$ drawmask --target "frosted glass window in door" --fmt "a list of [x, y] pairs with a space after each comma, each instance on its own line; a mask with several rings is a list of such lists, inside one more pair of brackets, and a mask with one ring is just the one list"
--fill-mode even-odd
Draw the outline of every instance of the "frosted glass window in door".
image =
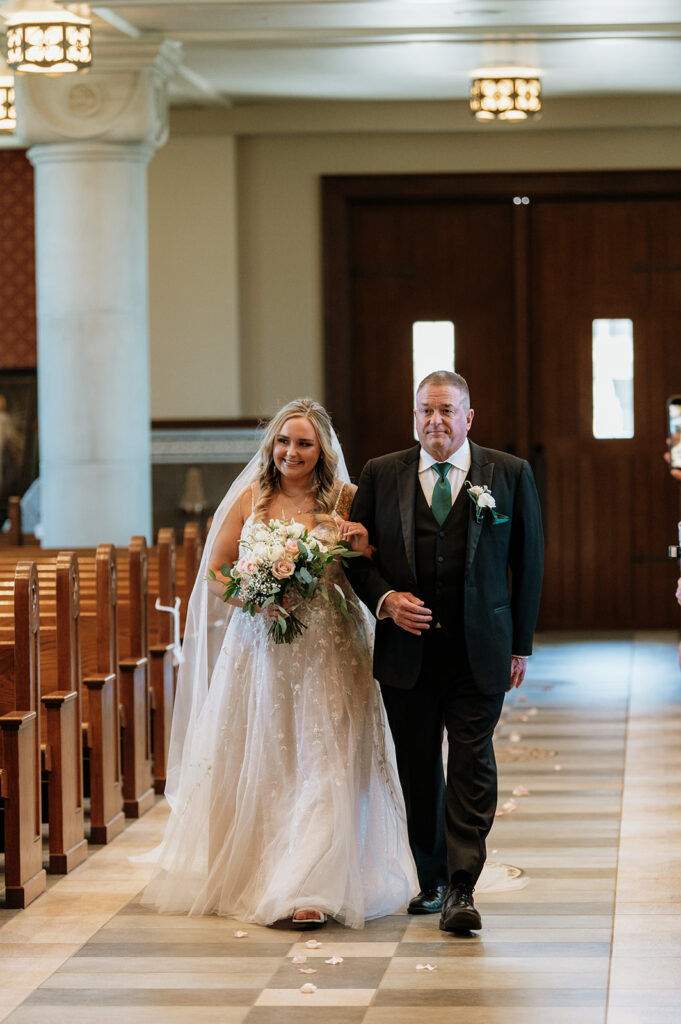
[[428, 374], [436, 370], [443, 370], [454, 371], [455, 348], [454, 335], [454, 324], [450, 321], [418, 321], [413, 323], [412, 332], [413, 380], [413, 391], [415, 399], [417, 386]]
[[596, 439], [619, 438], [630, 438], [634, 437], [633, 322], [629, 319], [595, 319], [592, 328], [593, 396], [593, 434]]

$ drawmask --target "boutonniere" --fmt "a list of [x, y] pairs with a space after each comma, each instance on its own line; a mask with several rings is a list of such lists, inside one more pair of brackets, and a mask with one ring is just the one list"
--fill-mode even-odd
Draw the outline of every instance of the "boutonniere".
[[493, 519], [493, 525], [497, 525], [508, 521], [509, 517], [496, 511], [496, 502], [491, 492], [490, 488], [485, 485], [472, 485], [466, 480], [467, 491], [469, 498], [473, 501], [475, 508], [476, 522], [481, 523], [486, 510], [489, 510]]

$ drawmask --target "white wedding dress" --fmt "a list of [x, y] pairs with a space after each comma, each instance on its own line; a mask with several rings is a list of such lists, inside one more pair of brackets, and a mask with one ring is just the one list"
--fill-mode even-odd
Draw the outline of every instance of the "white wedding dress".
[[[179, 788], [159, 859], [159, 871], [144, 893], [143, 902], [163, 912], [197, 915], [215, 913], [266, 925], [291, 916], [296, 908], [316, 908], [350, 927], [398, 911], [419, 889], [408, 841], [404, 805], [396, 770], [394, 749], [377, 684], [372, 677], [372, 632], [364, 613], [350, 607], [349, 621], [319, 593], [297, 612], [308, 628], [289, 645], [276, 645], [267, 635], [268, 621], [236, 611], [231, 616], [198, 722], [183, 750]], [[329, 518], [310, 531], [325, 544], [338, 542], [337, 524]], [[328, 566], [326, 580], [350, 590], [339, 564]]]

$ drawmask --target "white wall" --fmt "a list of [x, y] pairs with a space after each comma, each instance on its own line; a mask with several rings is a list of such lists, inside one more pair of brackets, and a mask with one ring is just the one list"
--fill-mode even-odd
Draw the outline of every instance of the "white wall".
[[240, 415], [240, 385], [236, 227], [235, 138], [227, 133], [196, 138], [175, 137], [154, 156], [149, 168], [148, 188], [149, 222], [149, 294], [150, 318], [151, 418], [222, 418]]
[[[150, 180], [151, 293], [153, 414], [157, 416], [258, 415], [272, 412], [285, 400], [304, 394], [323, 399], [321, 287], [320, 176], [327, 174], [528, 171], [681, 168], [680, 110], [677, 102], [612, 101], [596, 106], [586, 103], [563, 105], [552, 118], [530, 128], [470, 126], [458, 110], [449, 122], [443, 104], [301, 104], [235, 108], [233, 112], [176, 112], [172, 122], [173, 141], [154, 159]], [[230, 290], [232, 267], [224, 232], [235, 227], [229, 192], [219, 166], [225, 161], [230, 139], [236, 139], [236, 182], [238, 209], [238, 265], [239, 344], [233, 324], [237, 300]], [[229, 390], [229, 402], [220, 400], [222, 360], [232, 375], [238, 361], [241, 373], [240, 395]], [[190, 290], [173, 266], [185, 254], [195, 255]], [[193, 347], [185, 344], [195, 314], [201, 342]], [[178, 381], [162, 395], [165, 367], [171, 365]], [[178, 204], [182, 211], [181, 230], [165, 221]], [[162, 315], [156, 309], [164, 280], [171, 280]], [[232, 316], [226, 329], [227, 305]], [[197, 295], [203, 308], [195, 312]]]

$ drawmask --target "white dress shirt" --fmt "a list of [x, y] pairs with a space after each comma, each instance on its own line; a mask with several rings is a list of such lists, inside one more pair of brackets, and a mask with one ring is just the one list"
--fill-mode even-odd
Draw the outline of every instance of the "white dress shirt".
[[[466, 437], [461, 447], [445, 460], [451, 467], [445, 475], [450, 485], [452, 504], [455, 502], [471, 466], [471, 457], [469, 441]], [[418, 476], [421, 487], [429, 507], [432, 507], [432, 497], [434, 488], [439, 476], [438, 472], [433, 468], [438, 461], [421, 448], [419, 460]]]

